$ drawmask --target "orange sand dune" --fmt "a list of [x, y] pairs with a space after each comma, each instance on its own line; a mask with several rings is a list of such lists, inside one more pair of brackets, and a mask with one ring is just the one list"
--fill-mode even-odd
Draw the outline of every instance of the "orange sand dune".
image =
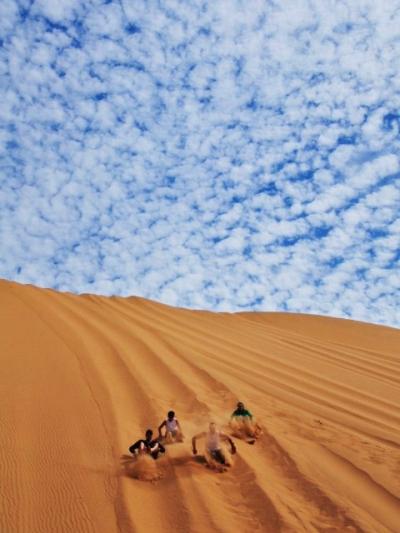
[[[111, 532], [357, 532], [400, 532], [400, 330], [336, 319], [276, 313], [226, 314], [175, 309], [138, 298], [111, 298], [66, 294], [0, 281], [1, 342], [0, 415], [0, 529], [1, 533]], [[242, 400], [263, 426], [263, 436], [252, 446], [236, 438], [238, 452], [231, 470], [222, 474], [211, 470], [191, 455], [190, 437], [214, 419], [224, 428], [237, 401]], [[165, 457], [150, 465], [162, 479], [152, 482], [135, 479], [136, 466], [126, 450], [149, 427], [155, 429], [172, 407], [183, 425], [186, 442], [169, 446]]]

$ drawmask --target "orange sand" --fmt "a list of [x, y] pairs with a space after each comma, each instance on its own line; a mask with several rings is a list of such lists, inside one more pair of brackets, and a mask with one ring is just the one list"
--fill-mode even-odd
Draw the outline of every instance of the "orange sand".
[[[283, 313], [226, 314], [175, 309], [138, 298], [112, 298], [70, 295], [0, 280], [0, 529], [1, 533], [226, 532], [400, 532], [400, 330], [349, 321]], [[232, 469], [219, 475], [191, 455], [190, 436], [206, 428], [209, 419], [225, 426], [237, 400], [245, 402], [263, 428], [263, 435], [253, 446], [236, 439], [237, 451]], [[126, 450], [149, 426], [155, 430], [170, 408], [175, 409], [187, 438], [184, 443], [169, 445], [166, 457], [149, 466], [162, 478], [152, 482], [137, 479], [137, 467]]]

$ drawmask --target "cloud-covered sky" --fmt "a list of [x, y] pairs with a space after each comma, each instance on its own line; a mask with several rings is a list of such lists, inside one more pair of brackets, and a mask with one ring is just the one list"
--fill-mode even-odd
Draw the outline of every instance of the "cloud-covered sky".
[[275, 310], [324, 314], [400, 326], [400, 0], [269, 0], [117, 0], [0, 0], [0, 278], [76, 292], [142, 296], [174, 305], [217, 310]]

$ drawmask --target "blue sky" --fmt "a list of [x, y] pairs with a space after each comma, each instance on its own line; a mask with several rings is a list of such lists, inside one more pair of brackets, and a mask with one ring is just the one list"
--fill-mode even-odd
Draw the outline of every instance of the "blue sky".
[[400, 326], [400, 159], [400, 0], [376, 0], [196, 1], [1, 0], [0, 9], [0, 277], [65, 291], [142, 296], [174, 305], [215, 310], [275, 310], [322, 314]]

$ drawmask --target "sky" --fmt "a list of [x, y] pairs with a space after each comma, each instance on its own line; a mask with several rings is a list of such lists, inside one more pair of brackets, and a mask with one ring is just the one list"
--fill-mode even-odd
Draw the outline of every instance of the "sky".
[[176, 306], [222, 311], [283, 311], [328, 315], [400, 327], [400, 0], [215, 0], [211, 1], [172, 0], [0, 0], [0, 277], [62, 291], [144, 297]]

